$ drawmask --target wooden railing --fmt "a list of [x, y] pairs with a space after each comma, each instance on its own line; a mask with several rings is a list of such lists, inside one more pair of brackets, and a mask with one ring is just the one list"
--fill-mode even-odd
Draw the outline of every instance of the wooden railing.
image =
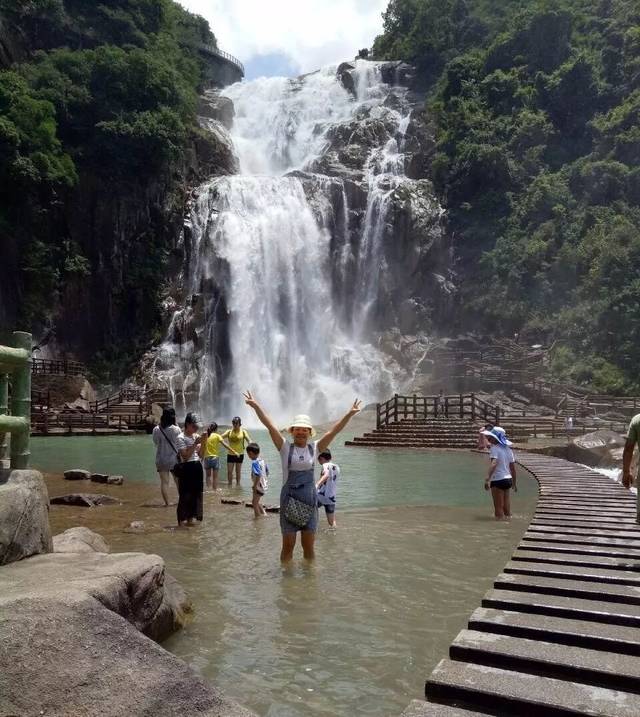
[[63, 375], [68, 376], [85, 375], [87, 372], [86, 366], [80, 362], [63, 359], [51, 359], [31, 358], [31, 371], [32, 375]]
[[500, 408], [477, 397], [474, 393], [463, 394], [425, 396], [414, 395], [410, 396], [403, 396], [396, 394], [386, 402], [377, 404], [376, 409], [376, 424], [378, 428], [408, 419], [424, 420], [430, 417], [458, 418], [462, 419], [479, 420], [496, 424], [500, 423]]

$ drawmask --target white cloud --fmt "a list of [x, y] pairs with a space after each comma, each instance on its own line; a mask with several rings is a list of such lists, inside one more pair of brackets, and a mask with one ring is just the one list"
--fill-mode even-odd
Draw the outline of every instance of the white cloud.
[[179, 0], [186, 8], [205, 17], [209, 22], [221, 48], [246, 62], [256, 55], [279, 53], [287, 54], [302, 72], [312, 71], [323, 65], [353, 58], [359, 49], [371, 46], [374, 37], [382, 31], [381, 13], [386, 9], [388, 0]]

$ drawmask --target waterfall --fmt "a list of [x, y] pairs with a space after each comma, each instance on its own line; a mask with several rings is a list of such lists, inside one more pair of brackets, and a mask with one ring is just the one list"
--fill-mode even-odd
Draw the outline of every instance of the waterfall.
[[216, 178], [199, 188], [190, 214], [190, 260], [184, 278], [187, 301], [174, 315], [166, 340], [157, 353], [156, 371], [170, 386], [178, 410], [197, 409], [204, 417], [215, 416], [222, 421], [241, 411], [241, 391], [249, 387], [277, 420], [284, 421], [293, 413], [308, 412], [317, 421], [339, 415], [356, 395], [366, 402], [385, 398], [399, 387], [388, 357], [378, 350], [375, 317], [381, 274], [385, 272], [384, 242], [393, 230], [388, 217], [398, 186], [411, 183], [404, 171], [403, 143], [411, 109], [404, 99], [407, 89], [390, 87], [382, 81], [379, 64], [359, 60], [350, 72], [354, 85], [349, 89], [340, 82], [333, 66], [297, 79], [264, 78], [231, 86], [222, 93], [233, 101], [236, 115], [230, 134], [240, 166], [240, 174]]

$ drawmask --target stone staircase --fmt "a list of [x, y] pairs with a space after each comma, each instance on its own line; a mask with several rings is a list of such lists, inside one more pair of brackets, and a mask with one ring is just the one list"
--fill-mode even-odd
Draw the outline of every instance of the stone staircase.
[[467, 419], [450, 419], [444, 418], [406, 419], [381, 427], [345, 443], [348, 446], [387, 447], [430, 448], [476, 448], [479, 424]]

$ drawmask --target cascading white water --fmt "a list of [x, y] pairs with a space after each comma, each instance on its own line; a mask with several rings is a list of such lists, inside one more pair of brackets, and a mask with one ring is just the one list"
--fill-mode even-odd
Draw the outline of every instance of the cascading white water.
[[[240, 175], [217, 178], [200, 188], [191, 214], [192, 256], [188, 277], [189, 295], [200, 295], [203, 286], [219, 286], [228, 310], [226, 325], [230, 355], [223, 369], [214, 349], [216, 332], [223, 330], [216, 306], [204, 305], [194, 340], [205, 348], [197, 353], [188, 338], [178, 345], [169, 339], [160, 350], [159, 364], [168, 378], [178, 409], [196, 408], [203, 414], [224, 420], [240, 410], [242, 389], [251, 388], [277, 420], [284, 420], [294, 412], [309, 412], [317, 421], [338, 415], [356, 395], [368, 402], [388, 396], [396, 387], [386, 358], [371, 344], [367, 318], [375, 301], [378, 274], [384, 268], [380, 253], [391, 194], [405, 181], [402, 141], [409, 121], [409, 114], [383, 106], [389, 92], [375, 63], [358, 61], [354, 73], [355, 98], [337, 79], [335, 66], [298, 79], [271, 78], [233, 85], [223, 92], [234, 104], [236, 114], [231, 136], [239, 161]], [[371, 148], [361, 180], [368, 194], [360, 238], [355, 243], [348, 238], [349, 212], [344, 178], [313, 173], [314, 164], [330, 146], [329, 130], [362, 117], [362, 121], [381, 120], [392, 129], [381, 144]], [[191, 305], [175, 314], [169, 336], [183, 322], [194, 319]], [[336, 236], [337, 227], [342, 227], [342, 236]]]

